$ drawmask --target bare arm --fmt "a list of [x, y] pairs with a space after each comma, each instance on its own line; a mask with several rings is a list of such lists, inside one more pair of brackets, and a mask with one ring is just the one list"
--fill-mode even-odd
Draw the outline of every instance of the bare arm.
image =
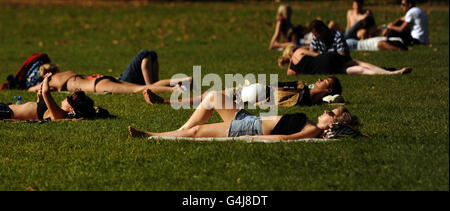
[[[36, 85], [29, 88], [28, 91], [33, 92], [35, 92], [41, 90], [42, 83], [40, 83]], [[49, 86], [50, 91], [55, 91], [57, 90], [56, 87], [55, 87], [50, 84]]]
[[307, 123], [303, 129], [299, 132], [293, 134], [287, 135], [268, 135], [252, 136], [250, 137], [257, 138], [267, 140], [292, 140], [304, 138], [317, 138], [322, 132], [322, 130], [313, 125], [309, 123]]
[[302, 47], [298, 49], [302, 55], [314, 56], [313, 57], [320, 55], [319, 54], [319, 53], [312, 50], [308, 47]]
[[38, 84], [36, 85], [29, 88], [28, 87], [28, 91], [33, 92], [37, 92], [35, 91], [41, 90], [41, 84]]
[[344, 31], [346, 31], [351, 27], [350, 23], [351, 25], [350, 21], [351, 17], [351, 10], [348, 10], [347, 13], [347, 21], [346, 30]]
[[409, 24], [410, 23], [405, 21], [399, 26], [393, 26], [395, 25], [391, 23], [389, 24], [388, 24], [387, 28], [393, 30], [397, 32], [403, 32]]
[[50, 112], [50, 118], [53, 120], [63, 119], [67, 118], [67, 113], [59, 107], [57, 103], [55, 102], [50, 93], [49, 84], [49, 78], [51, 75], [51, 73], [46, 75], [42, 83], [42, 88], [41, 90], [43, 99], [45, 102], [48, 109], [47, 111]]
[[328, 94], [331, 93], [332, 90], [330, 89], [319, 89], [318, 88], [310, 90], [310, 94], [311, 98], [313, 104], [318, 104], [316, 103], [321, 102], [322, 98]]

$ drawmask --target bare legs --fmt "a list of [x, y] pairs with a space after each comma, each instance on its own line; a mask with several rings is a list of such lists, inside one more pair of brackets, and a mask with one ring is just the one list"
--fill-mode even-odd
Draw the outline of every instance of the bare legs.
[[353, 60], [347, 63], [347, 65], [346, 74], [352, 74], [373, 75], [387, 75], [404, 74], [409, 73], [413, 70], [410, 68], [403, 68], [399, 70], [393, 71], [389, 71], [375, 65], [365, 62], [354, 60]]
[[228, 122], [220, 122], [222, 123], [217, 123], [201, 125], [195, 126], [189, 129], [180, 130], [158, 133], [149, 132], [138, 130], [128, 125], [129, 134], [133, 137], [158, 136], [182, 137], [228, 137], [228, 131], [230, 123]]
[[379, 41], [377, 45], [378, 49], [381, 50], [404, 50], [401, 48], [390, 44], [386, 41]]
[[[146, 136], [166, 136], [189, 137], [227, 137], [230, 123], [234, 118], [238, 110], [233, 102], [232, 108], [227, 108], [226, 102], [231, 99], [226, 96], [222, 91], [208, 92], [205, 97], [189, 119], [179, 130], [162, 133], [156, 133], [148, 132], [137, 130], [130, 126], [128, 127], [130, 135], [133, 137]], [[224, 122], [220, 123], [209, 124], [203, 125], [211, 116], [215, 110], [218, 112]]]
[[208, 92], [203, 93], [202, 95], [188, 98], [184, 98], [175, 100], [168, 99], [164, 99], [161, 97], [153, 93], [153, 91], [149, 89], [147, 89], [142, 92], [145, 100], [148, 104], [174, 104], [179, 103], [184, 104], [184, 103], [188, 104], [196, 103], [200, 103], [203, 98], [205, 98], [208, 93]]
[[174, 87], [167, 86], [149, 85], [142, 85], [125, 82], [124, 81], [118, 82], [112, 81], [108, 79], [106, 79], [98, 82], [95, 86], [95, 92], [100, 93], [106, 92], [117, 93], [138, 93], [143, 91], [147, 89], [151, 89], [152, 91], [156, 93], [167, 92], [172, 92], [179, 89], [178, 85]]
[[235, 115], [238, 111], [235, 104], [233, 103], [231, 108], [227, 108], [226, 102], [232, 102], [232, 100], [228, 97], [221, 91], [217, 91], [215, 92], [209, 92], [194, 112], [190, 118], [180, 129], [188, 129], [194, 126], [202, 124], [207, 121], [215, 110], [218, 112], [224, 122], [230, 122], [234, 119]]

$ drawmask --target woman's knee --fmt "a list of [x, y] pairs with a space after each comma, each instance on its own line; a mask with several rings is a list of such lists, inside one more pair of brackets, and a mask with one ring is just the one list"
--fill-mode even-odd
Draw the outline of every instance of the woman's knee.
[[142, 49], [144, 50], [141, 50], [138, 54], [139, 57], [143, 59], [144, 58], [148, 58], [150, 59], [152, 64], [156, 61], [157, 61], [157, 57], [158, 57], [156, 52], [152, 50]]
[[188, 130], [188, 137], [197, 137], [198, 133], [199, 134], [200, 127], [201, 126], [198, 125], [194, 126], [189, 129]]
[[368, 38], [368, 31], [365, 29], [361, 29], [357, 31], [357, 37], [359, 40], [363, 40]]

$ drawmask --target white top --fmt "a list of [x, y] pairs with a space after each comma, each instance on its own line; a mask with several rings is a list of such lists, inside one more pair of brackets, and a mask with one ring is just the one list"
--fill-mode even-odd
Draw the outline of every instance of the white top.
[[[378, 51], [378, 42], [387, 40], [387, 37], [379, 36], [380, 37], [375, 37], [363, 40], [359, 40], [357, 44], [357, 49], [355, 50], [366, 51]], [[389, 40], [392, 41], [399, 41], [403, 43], [403, 40], [399, 37], [389, 37]]]
[[419, 40], [422, 43], [427, 43], [429, 42], [428, 37], [429, 32], [428, 31], [428, 19], [426, 14], [424, 11], [417, 7], [412, 7], [414, 8], [409, 9], [406, 14], [405, 17], [405, 21], [409, 23], [410, 23], [411, 29], [411, 36], [415, 39]]

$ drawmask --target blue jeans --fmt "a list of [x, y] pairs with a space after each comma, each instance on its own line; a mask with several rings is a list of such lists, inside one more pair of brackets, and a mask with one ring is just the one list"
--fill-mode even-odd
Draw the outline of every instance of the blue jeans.
[[143, 76], [142, 73], [141, 64], [143, 59], [146, 58], [150, 58], [152, 65], [157, 59], [157, 55], [155, 51], [149, 50], [141, 50], [133, 59], [128, 66], [124, 71], [119, 77], [119, 80], [127, 81], [128, 82], [143, 85], [145, 85], [145, 81]]
[[262, 123], [261, 119], [251, 114], [247, 111], [243, 109], [241, 109], [236, 113], [236, 117], [235, 118], [230, 124], [230, 126], [229, 130], [228, 137], [237, 137], [245, 135], [262, 135]]
[[362, 28], [363, 28], [363, 20], [361, 20], [359, 21], [352, 26], [346, 31], [345, 30], [344, 37], [345, 40], [348, 39], [352, 38], [357, 39], [357, 31]]
[[357, 48], [359, 40], [352, 38], [348, 39], [346, 39], [346, 42], [350, 50], [357, 50]]

